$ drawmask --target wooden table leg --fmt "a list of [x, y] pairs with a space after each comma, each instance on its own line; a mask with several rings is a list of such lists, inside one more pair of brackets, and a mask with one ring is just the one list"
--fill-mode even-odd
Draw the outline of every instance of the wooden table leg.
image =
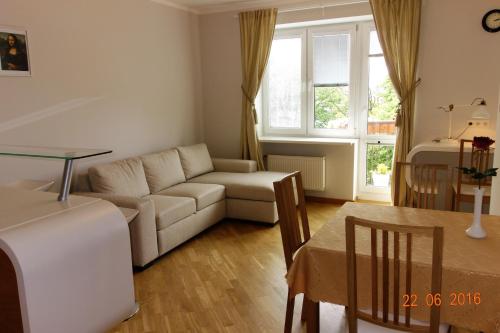
[[315, 302], [310, 300], [305, 297], [304, 298], [304, 302], [306, 302], [307, 312], [307, 321], [306, 323], [307, 333], [319, 333], [319, 317], [320, 313], [319, 308], [319, 302]]

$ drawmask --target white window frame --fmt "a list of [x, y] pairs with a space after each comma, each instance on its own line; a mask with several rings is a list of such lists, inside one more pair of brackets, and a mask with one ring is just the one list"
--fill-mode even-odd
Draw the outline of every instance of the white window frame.
[[307, 60], [306, 56], [307, 48], [307, 37], [305, 29], [288, 29], [284, 30], [276, 30], [273, 40], [282, 39], [287, 39], [300, 37], [302, 42], [301, 57], [301, 101], [300, 128], [282, 128], [270, 127], [269, 120], [269, 98], [268, 94], [269, 84], [269, 78], [267, 70], [264, 76], [262, 86], [262, 93], [263, 129], [265, 134], [303, 135], [306, 135], [307, 121], [307, 117], [304, 111], [306, 109], [307, 101], [307, 97], [305, 85], [307, 74]]
[[[309, 28], [307, 29], [308, 41], [308, 55], [307, 59], [308, 73], [307, 90], [308, 102], [306, 111], [308, 118], [308, 135], [318, 136], [339, 137], [355, 137], [357, 126], [357, 104], [355, 96], [359, 82], [359, 66], [356, 66], [358, 60], [356, 56], [358, 53], [357, 32], [356, 34], [357, 26], [356, 22], [351, 24], [338, 24]], [[314, 127], [315, 123], [314, 82], [314, 65], [313, 58], [314, 47], [312, 40], [315, 35], [323, 35], [326, 33], [339, 34], [346, 33], [350, 35], [349, 48], [349, 116], [348, 129], [344, 130], [340, 129], [320, 129]]]

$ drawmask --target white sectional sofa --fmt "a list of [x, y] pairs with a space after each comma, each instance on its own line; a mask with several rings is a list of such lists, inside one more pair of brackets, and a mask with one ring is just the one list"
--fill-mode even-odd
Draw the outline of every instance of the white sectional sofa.
[[79, 175], [76, 194], [98, 197], [109, 201], [120, 207], [137, 209], [140, 213], [130, 224], [133, 264], [142, 267], [148, 263], [226, 217], [275, 224], [278, 219], [273, 186], [273, 182], [280, 179], [287, 174], [277, 172], [257, 171], [256, 161], [211, 158], [205, 143], [186, 147], [182, 147], [92, 167], [87, 174]]

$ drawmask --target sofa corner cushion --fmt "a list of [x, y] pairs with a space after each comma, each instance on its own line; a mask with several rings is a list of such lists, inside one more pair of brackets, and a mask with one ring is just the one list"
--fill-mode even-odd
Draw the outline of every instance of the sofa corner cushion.
[[196, 199], [197, 212], [215, 203], [225, 199], [225, 187], [221, 185], [213, 184], [191, 183], [183, 183], [171, 187], [155, 194], [160, 195], [172, 196], [189, 197]]
[[147, 183], [142, 163], [139, 158], [131, 158], [129, 159], [121, 160], [106, 164], [90, 167], [88, 173], [91, 187], [94, 192], [105, 193], [136, 197], [142, 197], [151, 193]]
[[175, 197], [160, 195], [150, 195], [149, 198], [154, 202], [155, 208], [155, 215], [157, 227], [157, 230], [161, 230], [179, 221], [196, 213], [196, 204], [194, 198], [180, 197]]
[[181, 147], [177, 147], [181, 161], [182, 166], [186, 177], [188, 179], [213, 171], [214, 167], [209, 153], [206, 144], [202, 143], [196, 145]]
[[147, 182], [152, 193], [158, 192], [164, 189], [177, 184], [185, 182], [186, 180], [180, 159], [178, 151], [174, 149], [169, 150], [157, 153], [141, 156]]
[[211, 172], [194, 178], [189, 180], [190, 183], [220, 184], [225, 186], [226, 190], [226, 198], [253, 200], [259, 201], [274, 202], [275, 198], [273, 182], [280, 180], [287, 175], [287, 173], [267, 171], [259, 171], [250, 173]]

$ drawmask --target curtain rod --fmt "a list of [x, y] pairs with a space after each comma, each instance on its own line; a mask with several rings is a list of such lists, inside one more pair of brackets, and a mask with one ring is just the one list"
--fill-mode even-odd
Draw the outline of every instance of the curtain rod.
[[[278, 7], [278, 14], [285, 13], [301, 11], [317, 9], [323, 9], [333, 7], [343, 6], [348, 5], [352, 5], [364, 3], [368, 3], [370, 1], [368, 0], [351, 0], [353, 1], [349, 1], [331, 4], [322, 5], [320, 4], [309, 6], [305, 6], [286, 9], [279, 9]], [[240, 16], [236, 15], [235, 14], [234, 18], [238, 18]]]

